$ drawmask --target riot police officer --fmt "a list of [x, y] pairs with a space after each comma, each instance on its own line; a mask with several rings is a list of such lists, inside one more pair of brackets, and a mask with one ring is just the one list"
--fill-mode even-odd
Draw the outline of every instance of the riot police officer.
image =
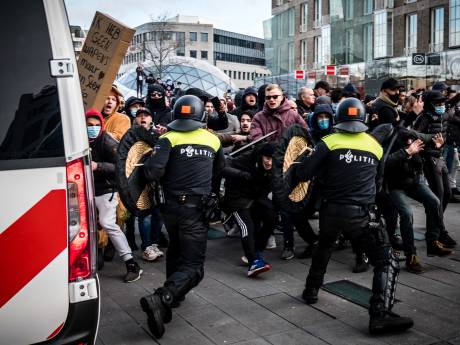
[[299, 181], [308, 181], [322, 170], [322, 176], [324, 181], [319, 220], [320, 233], [318, 247], [313, 253], [312, 262], [302, 297], [307, 304], [317, 303], [318, 295], [331, 254], [333, 245], [342, 231], [347, 232], [354, 244], [364, 250], [374, 267], [372, 294], [370, 301], [370, 317], [369, 330], [371, 334], [405, 330], [413, 326], [413, 320], [390, 312], [394, 302], [396, 280], [399, 270], [398, 262], [384, 237], [383, 224], [373, 217], [372, 206], [375, 201], [378, 165], [383, 153], [382, 147], [374, 138], [366, 133], [367, 127], [364, 123], [365, 117], [365, 110], [363, 105], [357, 98], [348, 98], [339, 103], [336, 114], [337, 118], [336, 133], [322, 138], [311, 155], [302, 158], [298, 164], [293, 164], [286, 177], [289, 184], [294, 187]]
[[152, 294], [144, 297], [140, 301], [143, 311], [147, 313], [149, 328], [155, 337], [159, 338], [165, 333], [164, 323], [168, 323], [172, 318], [171, 308], [177, 305], [191, 289], [198, 285], [204, 274], [204, 263], [209, 222], [205, 215], [205, 203], [211, 192], [212, 175], [217, 175], [224, 166], [225, 159], [219, 139], [215, 135], [204, 129], [206, 119], [202, 102], [197, 96], [187, 95], [179, 98], [173, 108], [174, 120], [168, 124], [169, 131], [159, 139], [152, 155], [144, 164], [144, 174], [148, 181], [160, 180], [164, 191], [164, 204], [162, 208], [163, 219], [170, 238], [166, 259], [166, 282]]

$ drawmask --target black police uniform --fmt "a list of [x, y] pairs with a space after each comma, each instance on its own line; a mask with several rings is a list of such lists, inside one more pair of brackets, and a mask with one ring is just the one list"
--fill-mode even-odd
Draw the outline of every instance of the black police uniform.
[[213, 173], [222, 168], [224, 164], [224, 158], [219, 139], [213, 134], [203, 128], [188, 132], [170, 131], [161, 137], [155, 149], [155, 153], [145, 166], [146, 177], [150, 180], [156, 180], [165, 172], [161, 180], [164, 191], [166, 202], [162, 211], [164, 222], [170, 238], [170, 245], [166, 254], [167, 268], [167, 280], [165, 285], [175, 298], [181, 298], [202, 279], [208, 227], [203, 215], [202, 202], [203, 198], [211, 194], [211, 182]]
[[164, 332], [163, 323], [169, 322], [171, 318], [171, 307], [184, 298], [186, 294], [202, 280], [204, 273], [204, 264], [209, 223], [204, 214], [203, 200], [211, 194], [211, 183], [213, 174], [218, 174], [225, 164], [225, 159], [219, 139], [213, 134], [201, 127], [205, 125], [201, 121], [204, 111], [202, 102], [195, 96], [187, 95], [177, 100], [174, 110], [176, 120], [167, 125], [171, 130], [162, 136], [155, 147], [152, 156], [144, 163], [144, 173], [147, 180], [152, 181], [160, 180], [164, 191], [165, 203], [162, 207], [163, 219], [170, 238], [166, 259], [166, 274], [167, 278], [162, 288], [157, 289], [154, 294], [141, 298], [141, 306], [148, 316], [149, 328], [158, 339]]
[[346, 99], [339, 104], [337, 111], [338, 123], [335, 127], [340, 131], [325, 137], [319, 142], [310, 156], [305, 157], [289, 171], [287, 177], [291, 186], [295, 186], [299, 181], [308, 181], [321, 171], [323, 180], [322, 201], [319, 213], [319, 225], [320, 229], [318, 246], [314, 253], [303, 296], [304, 300], [310, 304], [317, 302], [318, 290], [321, 286], [334, 243], [343, 230], [358, 248], [363, 249], [374, 267], [373, 285], [369, 311], [371, 318], [369, 328], [372, 333], [406, 329], [412, 326], [412, 320], [391, 313], [394, 298], [396, 279], [399, 267], [391, 249], [385, 242], [382, 226], [375, 219], [370, 223], [370, 207], [375, 203], [377, 168], [383, 153], [382, 147], [373, 137], [364, 132], [367, 128], [363, 123], [365, 116], [364, 106], [356, 99]]

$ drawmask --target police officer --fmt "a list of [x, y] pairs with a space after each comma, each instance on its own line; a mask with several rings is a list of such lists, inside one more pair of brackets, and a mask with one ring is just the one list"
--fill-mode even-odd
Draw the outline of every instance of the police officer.
[[166, 258], [166, 280], [163, 286], [157, 289], [153, 294], [143, 297], [140, 301], [143, 311], [147, 313], [149, 328], [155, 337], [160, 338], [164, 333], [164, 323], [168, 323], [172, 318], [171, 308], [177, 305], [191, 289], [198, 285], [204, 275], [204, 265], [208, 228], [209, 224], [204, 214], [204, 201], [211, 193], [211, 184], [213, 175], [218, 175], [225, 165], [225, 159], [219, 139], [213, 134], [202, 128], [205, 124], [204, 104], [198, 97], [191, 95], [179, 97], [174, 106], [174, 121], [168, 124], [169, 131], [159, 139], [152, 155], [144, 164], [144, 174], [148, 181], [155, 181], [160, 180], [163, 187], [165, 203], [162, 207], [162, 213], [164, 221], [170, 240]]
[[378, 220], [372, 219], [370, 210], [375, 201], [377, 168], [383, 152], [379, 143], [371, 136], [366, 133], [367, 127], [364, 123], [365, 117], [365, 108], [358, 99], [348, 98], [339, 103], [337, 110], [337, 123], [335, 127], [338, 132], [322, 138], [311, 155], [302, 158], [298, 164], [293, 164], [286, 177], [289, 184], [294, 187], [300, 181], [308, 181], [322, 170], [324, 182], [319, 221], [320, 230], [318, 248], [313, 252], [312, 262], [302, 297], [308, 305], [318, 301], [318, 291], [321, 286], [334, 243], [342, 231], [346, 231], [355, 245], [363, 249], [374, 267], [372, 294], [370, 301], [370, 317], [369, 330], [371, 334], [405, 330], [413, 326], [412, 319], [399, 316], [391, 312], [394, 301], [395, 288], [399, 267], [391, 249], [384, 240], [383, 224], [379, 224]]

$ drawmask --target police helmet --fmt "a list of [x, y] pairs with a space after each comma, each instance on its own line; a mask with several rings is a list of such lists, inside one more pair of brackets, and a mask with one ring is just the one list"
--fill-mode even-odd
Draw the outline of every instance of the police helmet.
[[358, 133], [366, 131], [369, 128], [363, 123], [365, 122], [366, 114], [364, 106], [361, 101], [355, 98], [346, 98], [338, 104], [336, 112], [336, 117], [337, 123], [334, 127], [339, 130], [351, 133]]
[[206, 124], [204, 122], [206, 118], [203, 103], [197, 96], [191, 95], [185, 95], [177, 99], [174, 105], [173, 111], [174, 121], [168, 124], [168, 128], [178, 131], [185, 132], [195, 130], [201, 128]]

